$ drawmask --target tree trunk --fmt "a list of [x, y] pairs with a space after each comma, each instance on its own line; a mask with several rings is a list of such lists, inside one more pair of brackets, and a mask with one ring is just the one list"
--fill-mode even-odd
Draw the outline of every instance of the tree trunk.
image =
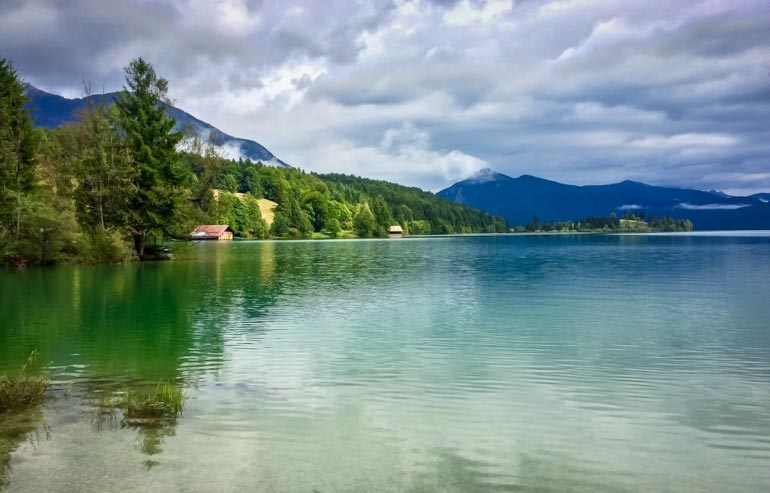
[[[15, 230], [15, 236], [14, 240], [18, 242], [20, 236], [21, 214], [21, 189], [17, 188], [17, 194]], [[17, 187], [20, 186], [18, 184], [19, 180], [17, 178]]]
[[140, 260], [144, 260], [145, 238], [145, 233], [135, 233], [133, 236], [134, 239], [135, 249]]

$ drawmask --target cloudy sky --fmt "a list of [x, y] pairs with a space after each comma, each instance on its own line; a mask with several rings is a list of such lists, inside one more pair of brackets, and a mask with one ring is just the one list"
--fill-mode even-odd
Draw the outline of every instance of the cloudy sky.
[[169, 83], [171, 96], [181, 108], [231, 134], [259, 141], [283, 160], [307, 170], [353, 173], [438, 190], [485, 167], [513, 176], [529, 174], [574, 184], [605, 183], [629, 179], [655, 184], [719, 189], [736, 194], [770, 190], [770, 3], [766, 0], [568, 0], [546, 1], [461, 0], [325, 1], [196, 0], [108, 2], [101, 0], [0, 0], [0, 56], [12, 59], [23, 78], [42, 89], [72, 97], [81, 95], [84, 79], [98, 90], [112, 91], [122, 87], [123, 68], [133, 57], [144, 56]]

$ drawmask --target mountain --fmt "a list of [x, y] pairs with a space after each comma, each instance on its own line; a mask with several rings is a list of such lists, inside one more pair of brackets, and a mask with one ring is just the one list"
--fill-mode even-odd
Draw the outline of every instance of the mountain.
[[719, 190], [711, 189], [707, 192], [725, 198], [729, 197], [731, 196]]
[[[175, 129], [184, 131], [188, 137], [198, 137], [205, 143], [213, 145], [222, 156], [231, 159], [248, 159], [270, 165], [284, 167], [290, 166], [279, 159], [263, 146], [255, 141], [234, 137], [176, 107], [171, 107], [170, 112], [177, 122]], [[69, 122], [76, 120], [78, 112], [87, 107], [91, 100], [110, 104], [119, 93], [115, 92], [81, 98], [70, 99], [40, 90], [30, 85], [26, 85], [26, 95], [30, 100], [28, 104], [35, 125], [47, 128], [54, 128]]]
[[758, 193], [750, 196], [761, 201], [762, 202], [766, 203], [770, 202], [770, 193]]
[[574, 186], [527, 175], [514, 178], [486, 169], [439, 192], [439, 196], [499, 215], [512, 224], [524, 225], [536, 217], [541, 221], [552, 222], [583, 219], [592, 216], [607, 216], [614, 212], [620, 216], [629, 210], [640, 211], [657, 216], [668, 215], [678, 219], [690, 219], [698, 230], [770, 229], [770, 194], [760, 194], [748, 197], [734, 197], [718, 193], [687, 189], [660, 187], [629, 181], [607, 185]]

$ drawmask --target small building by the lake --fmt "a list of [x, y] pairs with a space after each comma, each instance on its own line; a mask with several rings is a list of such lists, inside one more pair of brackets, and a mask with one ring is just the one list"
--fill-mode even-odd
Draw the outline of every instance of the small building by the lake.
[[200, 225], [190, 234], [189, 238], [193, 240], [233, 240], [234, 232], [229, 225]]
[[394, 225], [389, 227], [388, 232], [389, 237], [394, 238], [398, 238], [402, 237], [404, 233], [402, 227], [399, 225]]

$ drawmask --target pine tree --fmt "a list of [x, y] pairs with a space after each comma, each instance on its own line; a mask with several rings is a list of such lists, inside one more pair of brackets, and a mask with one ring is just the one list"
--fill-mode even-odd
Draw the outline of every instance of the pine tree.
[[389, 206], [382, 195], [379, 195], [373, 199], [371, 211], [375, 218], [375, 221], [377, 225], [377, 229], [376, 234], [380, 236], [386, 236], [388, 229], [394, 222]]
[[37, 145], [37, 136], [34, 130], [29, 111], [24, 107], [28, 100], [24, 95], [24, 87], [13, 65], [5, 59], [0, 59], [0, 188], [0, 235], [8, 234], [12, 242], [18, 241], [21, 234], [24, 196], [35, 184], [35, 153]]
[[151, 233], [166, 233], [175, 212], [182, 200], [181, 188], [185, 175], [179, 165], [179, 156], [176, 147], [183, 137], [181, 132], [172, 132], [176, 122], [166, 113], [170, 104], [167, 96], [168, 84], [166, 80], [158, 77], [153, 67], [141, 57], [130, 62], [126, 70], [126, 85], [116, 100], [117, 122], [127, 138], [135, 170], [133, 177], [133, 189], [129, 199], [125, 223], [133, 238], [138, 257], [143, 260], [146, 240]]

